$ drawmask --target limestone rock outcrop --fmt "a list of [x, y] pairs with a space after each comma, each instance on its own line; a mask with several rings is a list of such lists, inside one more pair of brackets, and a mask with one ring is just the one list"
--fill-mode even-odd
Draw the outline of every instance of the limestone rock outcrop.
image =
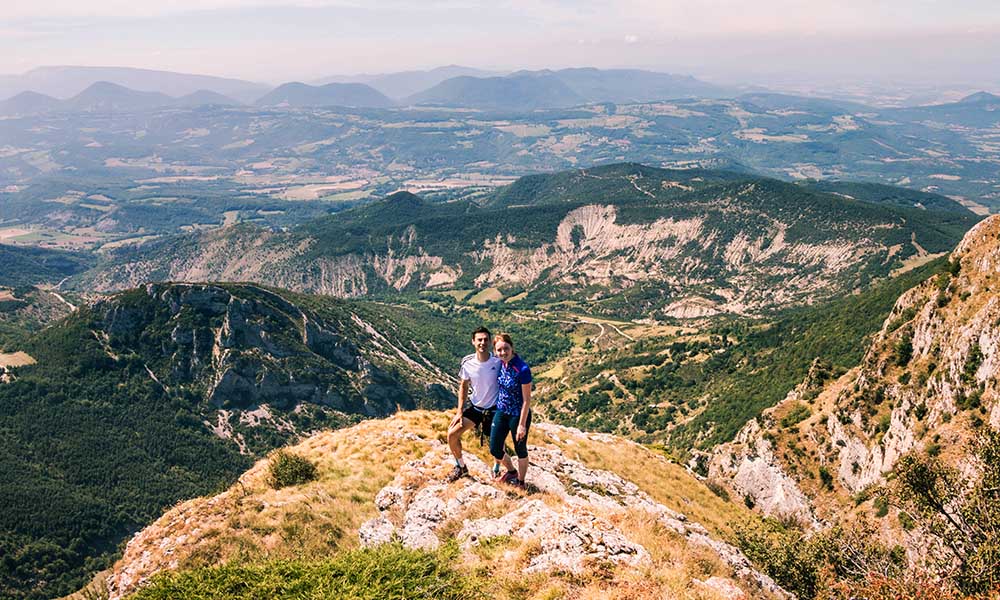
[[[367, 546], [397, 541], [411, 548], [434, 549], [444, 542], [448, 532], [458, 528], [457, 541], [465, 550], [501, 537], [538, 541], [539, 549], [529, 562], [528, 571], [583, 573], [600, 562], [638, 566], [650, 560], [648, 550], [617, 528], [614, 521], [631, 511], [649, 515], [660, 525], [684, 539], [686, 543], [709, 549], [734, 571], [744, 586], [783, 598], [787, 594], [768, 577], [756, 570], [738, 549], [712, 537], [704, 527], [652, 499], [636, 485], [611, 472], [592, 469], [552, 448], [531, 447], [527, 492], [488, 483], [492, 478], [489, 467], [473, 455], [465, 454], [470, 476], [448, 485], [442, 481], [452, 465], [449, 450], [442, 446], [403, 466], [393, 482], [383, 488], [373, 500], [380, 513], [359, 528], [359, 541]], [[484, 511], [498, 516], [477, 517]], [[535, 428], [555, 427], [541, 424]]]

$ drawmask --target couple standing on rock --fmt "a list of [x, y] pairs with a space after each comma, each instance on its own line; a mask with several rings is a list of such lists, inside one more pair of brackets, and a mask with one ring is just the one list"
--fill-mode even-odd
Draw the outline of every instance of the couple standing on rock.
[[[532, 375], [529, 367], [514, 351], [514, 344], [510, 335], [501, 332], [492, 337], [492, 355], [491, 351], [491, 333], [483, 326], [472, 332], [472, 342], [475, 352], [463, 358], [459, 374], [460, 382], [457, 413], [450, 423], [447, 441], [457, 464], [446, 480], [451, 482], [469, 474], [462, 457], [461, 435], [476, 426], [483, 432], [489, 427], [490, 451], [494, 459], [493, 474], [496, 481], [524, 488], [528, 465], [527, 436], [531, 421], [530, 403]], [[517, 460], [516, 470], [504, 447], [508, 433], [512, 439]], [[471, 387], [471, 402], [469, 408], [465, 408], [465, 403]], [[501, 464], [507, 469], [501, 474]]]

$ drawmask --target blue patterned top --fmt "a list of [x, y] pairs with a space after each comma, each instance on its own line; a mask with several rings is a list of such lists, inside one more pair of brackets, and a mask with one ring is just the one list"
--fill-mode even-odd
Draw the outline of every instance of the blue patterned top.
[[498, 377], [499, 391], [496, 404], [497, 410], [511, 416], [519, 416], [523, 403], [522, 385], [532, 383], [532, 375], [528, 364], [515, 354], [508, 364], [501, 363]]

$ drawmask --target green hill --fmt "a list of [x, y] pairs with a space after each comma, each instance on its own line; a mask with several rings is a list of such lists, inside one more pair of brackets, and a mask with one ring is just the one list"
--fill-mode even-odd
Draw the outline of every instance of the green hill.
[[89, 254], [32, 247], [0, 244], [0, 286], [13, 287], [43, 283], [55, 283], [67, 277], [84, 271], [96, 262]]
[[910, 208], [921, 208], [934, 211], [940, 211], [961, 213], [971, 217], [973, 213], [956, 201], [943, 195], [881, 184], [844, 181], [829, 180], [825, 181], [810, 181], [801, 185], [815, 191], [834, 193], [865, 202]]

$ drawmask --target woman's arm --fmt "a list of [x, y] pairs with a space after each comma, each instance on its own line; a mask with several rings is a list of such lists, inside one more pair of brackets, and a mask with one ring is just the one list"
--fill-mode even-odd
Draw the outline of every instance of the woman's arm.
[[530, 409], [531, 393], [531, 383], [521, 384], [523, 400], [516, 437], [519, 442], [526, 437], [526, 426], [528, 414]]

